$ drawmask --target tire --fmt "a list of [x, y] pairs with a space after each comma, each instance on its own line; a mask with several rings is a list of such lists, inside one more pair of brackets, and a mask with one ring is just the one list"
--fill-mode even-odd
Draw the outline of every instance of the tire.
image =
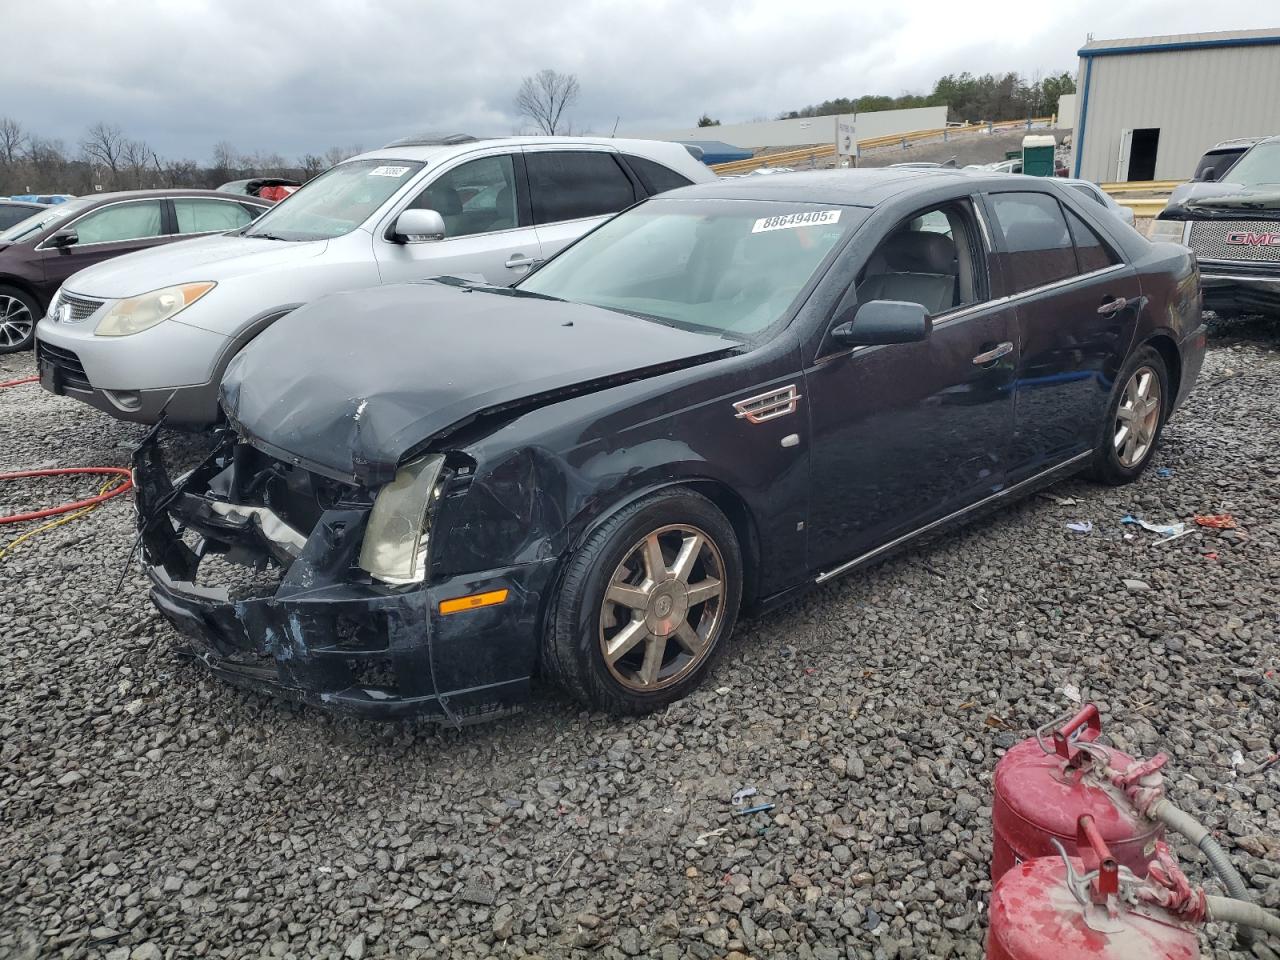
[[[741, 600], [743, 576], [740, 547], [732, 525], [713, 503], [690, 490], [674, 489], [657, 492], [625, 507], [608, 519], [571, 555], [547, 614], [542, 651], [544, 672], [585, 705], [616, 714], [644, 714], [686, 696], [700, 682], [734, 628]], [[650, 576], [656, 562], [650, 548], [654, 537], [662, 556], [662, 577]], [[606, 593], [629, 601], [606, 600]], [[606, 656], [606, 647], [613, 647], [613, 658]], [[689, 594], [690, 585], [703, 591]]]
[[[1149, 345], [1137, 350], [1125, 365], [1117, 379], [1117, 389], [1109, 404], [1099, 442], [1088, 471], [1094, 480], [1110, 485], [1122, 485], [1136, 480], [1148, 465], [1158, 444], [1173, 398], [1170, 393], [1168, 373], [1163, 357]], [[1138, 413], [1137, 418], [1125, 418], [1125, 410]], [[1136, 428], [1121, 433], [1131, 422], [1137, 424]]]
[[38, 303], [27, 293], [19, 289], [9, 286], [0, 285], [0, 354], [14, 353], [30, 349], [33, 345], [36, 325], [42, 314]]

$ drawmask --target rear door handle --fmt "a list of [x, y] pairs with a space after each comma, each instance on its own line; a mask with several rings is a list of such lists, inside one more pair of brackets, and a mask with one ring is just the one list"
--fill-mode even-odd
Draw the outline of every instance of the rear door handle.
[[1122, 297], [1118, 297], [1110, 300], [1105, 301], [1098, 307], [1097, 312], [1100, 315], [1107, 316], [1118, 312], [1129, 304], [1129, 299]]
[[504, 263], [507, 268], [515, 269], [523, 267], [531, 267], [542, 261], [537, 258], [528, 258], [524, 257], [520, 254], [514, 254]]
[[1009, 354], [1013, 349], [1013, 344], [1010, 342], [1001, 342], [991, 349], [975, 356], [972, 360], [973, 364], [979, 366], [985, 366], [998, 360]]

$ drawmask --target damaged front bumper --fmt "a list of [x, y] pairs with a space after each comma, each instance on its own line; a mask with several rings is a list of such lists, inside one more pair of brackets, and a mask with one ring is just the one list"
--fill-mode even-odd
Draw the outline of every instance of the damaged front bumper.
[[[233, 465], [235, 444], [227, 443], [175, 484], [168, 476], [154, 432], [133, 455], [139, 529], [153, 603], [185, 639], [185, 651], [226, 681], [342, 712], [382, 719], [421, 715], [460, 725], [510, 713], [526, 699], [536, 659], [539, 614], [553, 571], [549, 560], [437, 579], [402, 588], [381, 584], [359, 570], [357, 560], [370, 505], [338, 500], [324, 509], [306, 537], [263, 504], [229, 504], [223, 491], [208, 488]], [[238, 589], [198, 583], [201, 566], [213, 557], [284, 571], [277, 582]], [[503, 603], [441, 615], [441, 601], [502, 589], [508, 592]]]

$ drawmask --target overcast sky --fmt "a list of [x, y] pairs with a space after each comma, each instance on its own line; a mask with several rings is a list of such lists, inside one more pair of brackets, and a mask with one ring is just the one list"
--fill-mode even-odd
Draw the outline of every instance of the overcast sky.
[[226, 139], [243, 152], [276, 151], [288, 158], [338, 145], [361, 144], [367, 149], [406, 134], [426, 130], [508, 135], [521, 127], [511, 102], [522, 77], [545, 67], [577, 74], [583, 93], [572, 113], [575, 131], [609, 134], [619, 116], [619, 133], [689, 127], [704, 110], [727, 123], [762, 118], [836, 96], [927, 91], [935, 77], [952, 72], [1075, 72], [1077, 48], [1087, 39], [1280, 26], [1277, 0], [915, 0], [893, 3], [811, 0], [643, 0], [471, 0], [446, 4], [427, 0], [313, 0], [305, 3], [213, 0], [0, 0], [0, 116], [11, 115], [31, 131], [74, 147], [89, 124], [105, 120], [150, 143], [162, 156], [209, 160], [214, 142]]

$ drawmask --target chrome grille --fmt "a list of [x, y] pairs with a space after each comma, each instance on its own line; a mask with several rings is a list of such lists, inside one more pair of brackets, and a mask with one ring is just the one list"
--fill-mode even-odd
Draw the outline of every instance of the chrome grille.
[[770, 392], [735, 402], [734, 407], [738, 411], [735, 416], [754, 424], [768, 421], [795, 412], [800, 395], [797, 390], [796, 386], [792, 384]]
[[84, 321], [101, 307], [105, 301], [64, 292], [60, 292], [49, 306], [49, 315], [57, 322], [76, 323]]
[[1193, 221], [1190, 236], [1190, 246], [1200, 259], [1242, 261], [1280, 262], [1280, 221], [1225, 221]]

